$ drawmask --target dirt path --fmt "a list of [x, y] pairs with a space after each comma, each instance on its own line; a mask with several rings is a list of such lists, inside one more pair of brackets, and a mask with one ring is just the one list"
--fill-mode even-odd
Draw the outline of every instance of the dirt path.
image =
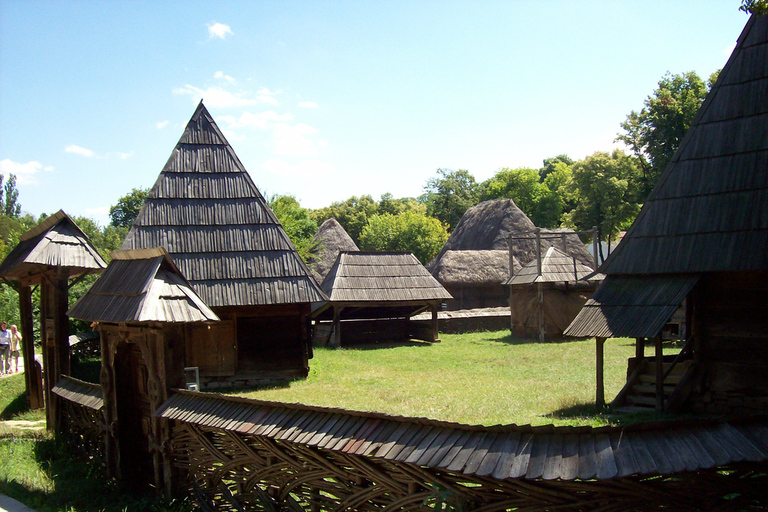
[[40, 431], [44, 430], [46, 427], [46, 420], [42, 419], [34, 421], [20, 420], [14, 420], [0, 421], [0, 432], [6, 430]]

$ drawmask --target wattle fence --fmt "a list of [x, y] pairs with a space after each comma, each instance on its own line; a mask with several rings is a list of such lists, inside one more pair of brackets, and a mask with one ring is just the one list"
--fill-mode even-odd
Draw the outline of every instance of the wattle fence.
[[[413, 510], [514, 511], [737, 510], [765, 510], [768, 506], [768, 422], [764, 416], [729, 422], [678, 421], [620, 428], [500, 426], [486, 427], [291, 404], [275, 403], [204, 393], [177, 390], [152, 416], [171, 423], [171, 448], [164, 453], [179, 474], [174, 492], [195, 495], [202, 510], [219, 511], [366, 511]], [[100, 387], [66, 378], [57, 385], [55, 392], [72, 403], [65, 408], [75, 441], [86, 443], [114, 433], [97, 416]]]

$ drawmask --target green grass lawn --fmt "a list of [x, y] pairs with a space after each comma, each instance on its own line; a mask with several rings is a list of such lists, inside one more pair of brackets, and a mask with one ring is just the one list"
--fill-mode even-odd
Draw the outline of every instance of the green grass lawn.
[[[234, 391], [239, 395], [257, 399], [308, 404], [422, 417], [472, 424], [532, 424], [605, 425], [609, 420], [594, 407], [595, 391], [595, 340], [541, 343], [513, 338], [506, 331], [441, 336], [442, 342], [437, 344], [415, 343], [342, 349], [316, 348], [308, 380], [291, 382], [288, 386], [246, 392]], [[613, 339], [605, 343], [605, 394], [608, 402], [619, 392], [626, 379], [627, 358], [634, 356], [634, 339]]]

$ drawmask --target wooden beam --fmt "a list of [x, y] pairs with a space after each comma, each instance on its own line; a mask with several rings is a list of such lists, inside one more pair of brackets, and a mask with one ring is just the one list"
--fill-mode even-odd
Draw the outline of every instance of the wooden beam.
[[21, 347], [24, 364], [27, 403], [31, 409], [39, 409], [44, 407], [42, 376], [42, 372], [37, 371], [35, 359], [33, 318], [32, 297], [32, 291], [30, 286], [26, 285], [21, 285], [19, 290], [20, 322], [20, 329], [22, 337]]
[[660, 335], [654, 338], [656, 371], [656, 409], [658, 412], [662, 412], [664, 408], [664, 366], [662, 344], [662, 339]]
[[604, 377], [604, 344], [607, 338], [603, 337], [597, 337], [596, 340], [596, 404], [599, 408], [605, 406]]

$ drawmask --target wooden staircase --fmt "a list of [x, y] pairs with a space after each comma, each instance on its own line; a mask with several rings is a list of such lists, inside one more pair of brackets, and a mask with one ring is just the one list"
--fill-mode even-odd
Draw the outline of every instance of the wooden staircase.
[[[635, 371], [623, 390], [619, 394], [613, 404], [617, 412], [629, 413], [640, 412], [655, 412], [657, 403], [656, 392], [656, 363], [652, 360], [644, 360], [640, 368]], [[673, 366], [672, 363], [663, 363], [665, 376], [663, 390], [665, 411], [671, 399], [681, 383], [687, 381], [693, 366], [693, 360], [680, 361]]]

